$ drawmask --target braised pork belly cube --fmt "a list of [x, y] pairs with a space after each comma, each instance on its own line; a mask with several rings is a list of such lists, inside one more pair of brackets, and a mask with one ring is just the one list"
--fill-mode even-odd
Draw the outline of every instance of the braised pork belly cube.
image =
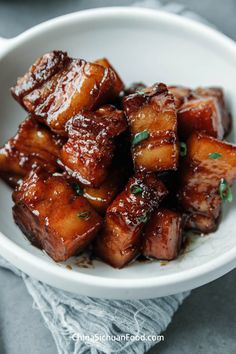
[[81, 182], [82, 184], [96, 187], [102, 184], [107, 177], [114, 153], [115, 145], [114, 138], [127, 129], [127, 123], [125, 118], [123, 112], [110, 105], [106, 105], [94, 112], [84, 112], [75, 116], [75, 117], [68, 122], [66, 127], [69, 137], [68, 141], [62, 148], [60, 156], [61, 164], [69, 174]]
[[135, 93], [124, 98], [124, 109], [131, 129], [132, 137], [132, 150], [135, 169], [141, 171], [151, 172], [177, 169], [179, 151], [177, 137], [177, 119], [174, 99], [173, 95], [169, 93], [165, 84], [157, 84], [145, 89], [141, 92]]
[[72, 188], [62, 176], [49, 176], [38, 171], [33, 171], [16, 190], [13, 194], [13, 199], [15, 203], [13, 210], [14, 219], [16, 223], [31, 242], [38, 247], [43, 249], [56, 261], [63, 261], [83, 250], [94, 238], [102, 225], [102, 219], [83, 196], [78, 196]]
[[168, 86], [168, 89], [171, 94], [173, 94], [175, 102], [176, 108], [179, 109], [188, 99], [190, 95], [191, 97], [192, 92], [191, 89], [188, 88], [183, 86]]
[[120, 77], [114, 68], [108, 60], [107, 58], [102, 58], [97, 60], [96, 59], [95, 63], [104, 67], [110, 69], [111, 76], [113, 76], [112, 80], [113, 82], [112, 91], [113, 89], [113, 98], [116, 98], [124, 88], [124, 85]]
[[12, 88], [12, 94], [21, 104], [24, 108], [42, 122], [48, 125], [56, 133], [64, 135], [65, 131], [64, 127], [66, 122], [74, 115], [83, 110], [92, 110], [114, 97], [114, 83], [116, 83], [116, 76], [112, 69], [93, 63], [89, 63], [83, 60], [68, 58], [67, 53], [57, 52], [51, 52], [36, 61], [29, 70], [22, 78], [18, 79], [16, 86]]
[[231, 118], [226, 106], [223, 89], [215, 87], [205, 88], [200, 87], [190, 93], [178, 110], [178, 127], [180, 138], [186, 140], [194, 131], [199, 131], [204, 132], [208, 135], [221, 139], [229, 133], [231, 126]]
[[218, 87], [211, 87], [207, 88], [199, 87], [194, 91], [194, 95], [195, 94], [202, 97], [213, 97], [217, 100], [219, 107], [221, 115], [221, 120], [224, 132], [224, 136], [226, 136], [230, 131], [232, 124], [231, 120], [231, 116], [227, 108], [226, 102], [225, 101], [224, 92], [222, 88]]
[[92, 206], [99, 214], [104, 215], [107, 209], [111, 203], [117, 195], [122, 190], [126, 183], [129, 175], [126, 166], [119, 166], [114, 164], [110, 169], [109, 175], [103, 183], [98, 187], [85, 186], [65, 172], [61, 173], [67, 180], [78, 195], [83, 195], [89, 202]]
[[18, 180], [22, 178], [34, 168], [40, 166], [49, 172], [54, 172], [58, 170], [57, 160], [59, 156], [59, 152], [65, 140], [51, 132], [47, 127], [43, 126], [32, 118], [28, 117], [19, 127], [17, 134], [6, 143], [0, 150], [0, 176], [12, 186], [15, 186]]
[[94, 247], [96, 255], [115, 268], [121, 268], [137, 256], [140, 251], [141, 241], [141, 231], [151, 215], [153, 211], [159, 204], [166, 195], [167, 191], [163, 183], [153, 175], [138, 175], [138, 176], [130, 178], [123, 192], [118, 195], [106, 211], [105, 224], [103, 229], [96, 241]]
[[187, 228], [194, 224], [194, 229], [204, 233], [213, 232], [216, 228], [218, 219], [220, 214], [222, 201], [227, 200], [232, 201], [231, 186], [234, 178], [236, 178], [236, 146], [199, 133], [194, 133], [189, 139], [187, 143], [187, 154], [183, 162], [180, 167], [180, 187], [177, 194], [180, 204], [185, 212], [190, 216], [190, 220], [187, 224]]
[[52, 77], [54, 75], [63, 69], [70, 62], [70, 58], [68, 56], [66, 52], [58, 51], [53, 51], [43, 55], [42, 57], [38, 58], [35, 62], [29, 69], [24, 76], [20, 77], [17, 81], [15, 86], [11, 90], [13, 97], [22, 105], [24, 105], [23, 101], [24, 97], [35, 89], [39, 87]]
[[222, 117], [221, 110], [216, 98], [212, 97], [204, 97], [192, 99], [186, 102], [182, 105], [178, 111], [178, 129], [179, 135], [181, 139], [186, 140], [193, 132], [198, 131], [204, 132], [208, 135], [221, 139], [223, 138], [224, 132], [222, 121]]
[[182, 217], [178, 212], [167, 209], [160, 208], [154, 212], [150, 220], [145, 229], [143, 237], [142, 254], [148, 257], [155, 258], [162, 260], [171, 260], [177, 257], [179, 253], [182, 241]]
[[124, 166], [112, 166], [109, 175], [106, 179], [100, 186], [95, 188], [88, 186], [84, 186], [83, 193], [84, 197], [88, 200], [95, 210], [97, 210], [100, 214], [104, 214], [111, 203], [117, 195], [122, 189], [126, 183], [128, 178], [128, 172]]
[[214, 216], [210, 216], [198, 214], [187, 214], [184, 219], [183, 226], [185, 230], [191, 230], [197, 233], [203, 234], [207, 234], [207, 233], [216, 231], [218, 227], [220, 218], [220, 209], [219, 211], [219, 215], [216, 219]]

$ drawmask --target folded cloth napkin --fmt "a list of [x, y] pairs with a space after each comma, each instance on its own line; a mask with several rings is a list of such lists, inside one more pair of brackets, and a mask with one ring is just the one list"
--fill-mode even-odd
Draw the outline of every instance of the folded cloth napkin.
[[[98, 354], [104, 353], [141, 354], [146, 352], [163, 338], [158, 336], [166, 329], [171, 320], [173, 315], [183, 301], [190, 293], [187, 292], [161, 298], [146, 300], [136, 300], [124, 301], [97, 299], [73, 294], [53, 288], [24, 274], [2, 258], [0, 258], [0, 266], [11, 270], [23, 279], [28, 291], [31, 295], [34, 301], [35, 306], [41, 313], [47, 326], [53, 335], [59, 354], [83, 354], [87, 353]], [[204, 22], [200, 17], [186, 10], [182, 5], [173, 3], [164, 6], [158, 0], [146, 0], [134, 3], [133, 6], [156, 8], [186, 16]]]

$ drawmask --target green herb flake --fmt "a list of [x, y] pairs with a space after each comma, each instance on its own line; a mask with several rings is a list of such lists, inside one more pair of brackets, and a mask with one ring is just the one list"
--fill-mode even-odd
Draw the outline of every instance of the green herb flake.
[[133, 194], [137, 194], [142, 193], [143, 190], [142, 187], [138, 186], [140, 185], [135, 184], [130, 187], [130, 192]]
[[182, 142], [180, 142], [180, 156], [186, 156], [187, 152], [187, 147], [186, 143]]
[[133, 139], [132, 142], [133, 147], [135, 145], [136, 145], [142, 141], [148, 138], [149, 136], [149, 132], [146, 130], [145, 130], [141, 132], [136, 134]]
[[77, 213], [77, 217], [83, 219], [88, 219], [91, 214], [91, 212], [89, 211], [85, 211]]
[[135, 91], [135, 93], [142, 95], [145, 93], [145, 89], [147, 88], [144, 88], [140, 86], [141, 87], [137, 87]]
[[80, 196], [83, 195], [83, 190], [80, 186], [80, 185], [74, 182], [72, 184], [71, 182], [71, 187], [75, 190], [76, 194]]
[[212, 152], [214, 153], [210, 153], [209, 156], [208, 154], [209, 158], [213, 159], [217, 159], [222, 157], [222, 154], [221, 154], [217, 152]]
[[228, 183], [225, 179], [222, 178], [220, 181], [219, 188], [219, 193], [222, 200], [223, 201], [225, 201], [232, 202], [233, 198], [232, 190]]
[[149, 219], [148, 215], [149, 214], [145, 213], [144, 214], [138, 217], [137, 219], [139, 223], [146, 223]]

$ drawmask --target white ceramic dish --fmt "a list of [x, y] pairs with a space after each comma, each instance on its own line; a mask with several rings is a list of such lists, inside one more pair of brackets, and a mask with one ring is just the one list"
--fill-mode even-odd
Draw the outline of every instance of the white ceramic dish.
[[[89, 60], [105, 56], [109, 58], [124, 80], [128, 84], [134, 81], [143, 81], [150, 84], [159, 81], [193, 86], [204, 85], [222, 85], [226, 90], [233, 115], [236, 117], [236, 46], [232, 41], [223, 35], [205, 26], [177, 16], [152, 10], [129, 8], [103, 8], [71, 14], [41, 24], [10, 40], [1, 40], [0, 45], [0, 145], [15, 133], [19, 122], [27, 115], [10, 96], [9, 89], [19, 75], [23, 74], [32, 62], [41, 54], [53, 49], [67, 50], [72, 56], [81, 57]], [[134, 263], [122, 270], [116, 270], [100, 262], [94, 262], [94, 268], [80, 268], [74, 265], [72, 270], [68, 270], [64, 264], [56, 264], [47, 255], [30, 245], [13, 222], [11, 212], [12, 203], [10, 189], [1, 182], [0, 187], [0, 254], [17, 267], [35, 278], [62, 289], [88, 296], [125, 299], [132, 298], [148, 298], [167, 295], [194, 288], [213, 280], [234, 268], [236, 263], [235, 201], [224, 213], [223, 220], [218, 231], [206, 237], [196, 237], [182, 256], [162, 267], [159, 262], [145, 263]], [[71, 259], [68, 263], [72, 265], [76, 261]], [[235, 130], [230, 139], [234, 140]]]

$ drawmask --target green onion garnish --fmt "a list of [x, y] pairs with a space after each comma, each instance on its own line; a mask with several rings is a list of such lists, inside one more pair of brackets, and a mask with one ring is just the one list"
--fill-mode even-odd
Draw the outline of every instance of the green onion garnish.
[[132, 142], [132, 144], [133, 146], [148, 138], [149, 136], [149, 132], [146, 130], [145, 130], [141, 132], [136, 134], [133, 139]]
[[141, 223], [146, 223], [149, 219], [148, 215], [146, 214], [148, 213], [144, 213], [144, 214], [137, 218], [138, 222]]
[[77, 213], [77, 217], [84, 219], [86, 219], [90, 216], [91, 212], [89, 211], [83, 211], [85, 212], [81, 212]]
[[130, 192], [133, 194], [137, 194], [142, 193], [143, 190], [139, 185], [135, 184], [130, 187]]
[[211, 153], [207, 156], [209, 156], [209, 158], [213, 159], [217, 159], [222, 157], [222, 154], [221, 154], [217, 152], [213, 152], [215, 153]]
[[136, 88], [135, 93], [142, 95], [145, 93], [145, 86], [144, 88], [140, 86]]
[[186, 143], [182, 142], [180, 142], [180, 156], [186, 156], [187, 152], [187, 147]]
[[72, 183], [71, 184], [72, 188], [74, 189], [77, 195], [83, 195], [83, 190], [80, 186], [80, 185], [74, 182]]
[[220, 181], [219, 188], [219, 193], [222, 200], [223, 201], [225, 201], [232, 202], [233, 198], [233, 196], [231, 188], [228, 183], [223, 177]]

